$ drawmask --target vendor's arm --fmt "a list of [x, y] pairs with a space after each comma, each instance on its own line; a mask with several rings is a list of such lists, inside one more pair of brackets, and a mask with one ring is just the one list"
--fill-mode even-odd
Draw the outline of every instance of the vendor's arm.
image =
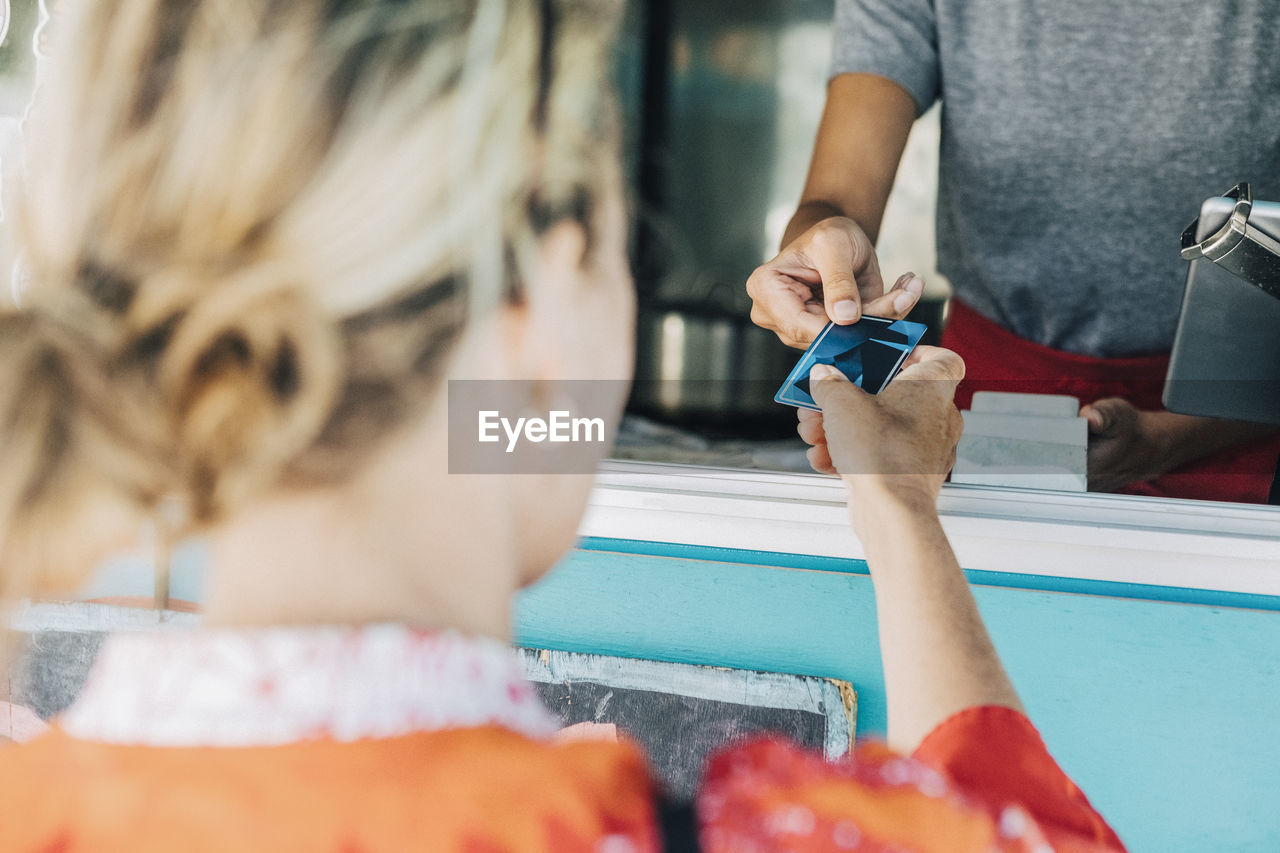
[[844, 216], [854, 221], [873, 244], [877, 237], [890, 191], [917, 110], [911, 95], [898, 84], [874, 74], [839, 74], [829, 83], [827, 99], [799, 208], [783, 234], [783, 249], [823, 219]]
[[1178, 414], [1165, 411], [1142, 411], [1119, 398], [1108, 398], [1083, 407], [1079, 414], [1089, 420], [1090, 441], [1088, 464], [1089, 489], [1096, 491], [1111, 491], [1132, 482], [1151, 480], [1203, 458], [1280, 432], [1277, 427]]
[[752, 321], [776, 333], [788, 345], [803, 348], [831, 321], [843, 324], [855, 322], [864, 313], [894, 318], [904, 316], [921, 296], [924, 281], [907, 275], [887, 294], [873, 246], [905, 143], [917, 111], [914, 100], [900, 85], [872, 74], [841, 74], [832, 80], [801, 204], [787, 229], [780, 254], [754, 272], [746, 285], [753, 302]]

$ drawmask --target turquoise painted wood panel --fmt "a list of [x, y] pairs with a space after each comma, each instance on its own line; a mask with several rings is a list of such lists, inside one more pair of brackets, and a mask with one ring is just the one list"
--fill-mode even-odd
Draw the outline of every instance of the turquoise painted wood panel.
[[[1135, 851], [1275, 851], [1280, 845], [1280, 612], [978, 585], [974, 591], [994, 639], [1031, 714], [1055, 755]], [[523, 595], [514, 609], [517, 641], [534, 646], [837, 677], [851, 680], [859, 692], [859, 734], [884, 734], [885, 708], [871, 582], [861, 561], [813, 561], [820, 569], [804, 568], [804, 558], [789, 557], [787, 567], [726, 562], [724, 551], [700, 561], [693, 550], [681, 558], [582, 550], [571, 553], [551, 575]]]

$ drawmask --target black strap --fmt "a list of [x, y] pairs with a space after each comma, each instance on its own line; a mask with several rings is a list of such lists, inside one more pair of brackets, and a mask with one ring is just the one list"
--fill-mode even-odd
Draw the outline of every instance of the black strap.
[[657, 802], [657, 822], [665, 853], [700, 853], [697, 816], [693, 804], [688, 802], [673, 802], [664, 798]]

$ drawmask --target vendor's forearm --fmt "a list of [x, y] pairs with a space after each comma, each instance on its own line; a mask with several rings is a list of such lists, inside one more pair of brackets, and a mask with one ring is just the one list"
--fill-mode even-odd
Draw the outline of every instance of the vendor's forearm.
[[1208, 456], [1280, 433], [1280, 429], [1274, 426], [1191, 416], [1165, 412], [1156, 412], [1153, 421], [1154, 436], [1167, 463], [1167, 470], [1173, 470]]
[[893, 747], [912, 751], [928, 733], [952, 714], [977, 705], [1002, 705], [1021, 710], [1021, 704], [988, 635], [967, 582], [932, 507], [912, 507], [885, 500], [865, 510], [859, 526], [875, 586], [881, 648], [888, 701], [888, 738]]
[[873, 242], [877, 237], [887, 200], [916, 111], [911, 95], [897, 83], [876, 75], [853, 73], [836, 76], [829, 84], [828, 95], [800, 205], [785, 233], [782, 246], [786, 246], [819, 221], [832, 216], [846, 216], [856, 222]]

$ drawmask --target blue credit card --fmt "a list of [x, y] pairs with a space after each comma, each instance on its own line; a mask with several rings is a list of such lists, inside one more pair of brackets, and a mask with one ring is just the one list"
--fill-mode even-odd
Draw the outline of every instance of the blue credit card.
[[783, 404], [820, 411], [809, 392], [809, 374], [815, 363], [835, 366], [855, 384], [872, 394], [877, 394], [897, 375], [906, 359], [924, 335], [927, 326], [919, 323], [868, 316], [864, 317], [856, 323], [845, 327], [831, 323], [823, 330], [806, 351], [774, 397], [775, 401]]

